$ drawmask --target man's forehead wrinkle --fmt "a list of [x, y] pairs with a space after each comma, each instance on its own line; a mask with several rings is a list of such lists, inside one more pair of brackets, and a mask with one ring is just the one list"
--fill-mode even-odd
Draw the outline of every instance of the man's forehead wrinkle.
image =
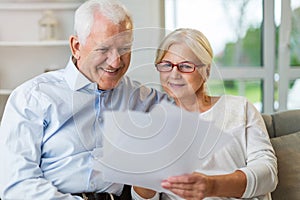
[[119, 34], [105, 38], [106, 37], [98, 38], [93, 37], [93, 40], [96, 46], [104, 46], [127, 45], [132, 45], [132, 37], [129, 33], [127, 34]]

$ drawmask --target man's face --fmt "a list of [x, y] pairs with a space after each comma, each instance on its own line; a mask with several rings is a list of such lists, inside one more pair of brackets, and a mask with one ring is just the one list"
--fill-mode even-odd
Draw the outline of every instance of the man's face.
[[126, 72], [129, 66], [131, 57], [132, 33], [131, 24], [127, 21], [125, 21], [120, 24], [115, 24], [100, 14], [94, 14], [94, 23], [92, 27], [90, 35], [88, 36], [85, 44], [78, 44], [78, 50], [75, 58], [77, 58], [77, 67], [90, 81], [98, 83], [98, 88], [104, 90], [108, 90], [116, 87], [122, 77]]

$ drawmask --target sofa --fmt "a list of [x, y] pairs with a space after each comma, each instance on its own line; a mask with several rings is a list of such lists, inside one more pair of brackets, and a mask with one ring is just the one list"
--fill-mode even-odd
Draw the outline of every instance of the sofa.
[[272, 200], [300, 200], [300, 110], [290, 110], [288, 111], [283, 111], [270, 114], [262, 114], [267, 129], [278, 160], [278, 174], [279, 182], [276, 189], [272, 193]]

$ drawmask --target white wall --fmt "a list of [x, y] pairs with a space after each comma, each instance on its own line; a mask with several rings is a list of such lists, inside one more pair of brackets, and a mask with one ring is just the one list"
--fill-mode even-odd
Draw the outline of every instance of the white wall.
[[164, 1], [160, 0], [119, 0], [123, 2], [128, 9], [132, 14], [135, 28], [134, 33], [135, 36], [132, 54], [132, 60], [131, 65], [127, 73], [132, 78], [150, 86], [160, 89], [159, 78], [158, 73], [155, 69], [154, 65], [155, 53], [157, 47], [160, 41], [164, 36], [164, 29], [161, 28], [164, 27]]

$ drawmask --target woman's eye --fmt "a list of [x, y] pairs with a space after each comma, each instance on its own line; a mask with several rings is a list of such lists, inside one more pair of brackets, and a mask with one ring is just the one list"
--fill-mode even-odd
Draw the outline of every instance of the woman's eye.
[[168, 68], [172, 67], [172, 64], [168, 63], [159, 63], [159, 66], [163, 68]]
[[167, 68], [172, 67], [172, 64], [170, 63], [166, 63], [162, 65]]
[[185, 64], [180, 65], [181, 68], [189, 69], [194, 68], [192, 66]]

